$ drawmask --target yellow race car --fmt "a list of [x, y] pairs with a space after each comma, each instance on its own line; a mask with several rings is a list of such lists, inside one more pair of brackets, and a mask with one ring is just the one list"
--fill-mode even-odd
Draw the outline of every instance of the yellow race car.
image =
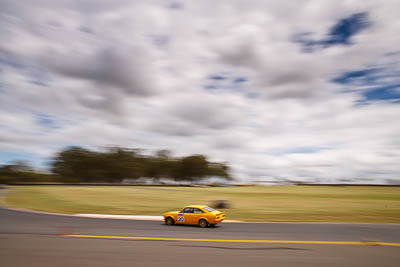
[[163, 214], [166, 225], [183, 224], [194, 225], [198, 225], [203, 228], [209, 226], [213, 226], [221, 222], [226, 218], [223, 212], [219, 211], [207, 206], [203, 205], [190, 205], [185, 207], [180, 211], [174, 211], [168, 212]]

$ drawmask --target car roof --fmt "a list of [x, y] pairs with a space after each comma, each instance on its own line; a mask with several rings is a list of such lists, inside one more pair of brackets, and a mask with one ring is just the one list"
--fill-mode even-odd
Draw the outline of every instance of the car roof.
[[204, 208], [208, 206], [205, 205], [189, 205], [187, 206], [183, 207], [185, 208]]

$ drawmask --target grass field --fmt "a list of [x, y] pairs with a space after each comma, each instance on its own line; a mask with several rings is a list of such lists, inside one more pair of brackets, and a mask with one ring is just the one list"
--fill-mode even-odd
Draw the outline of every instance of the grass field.
[[11, 207], [22, 208], [41, 211], [70, 214], [85, 213], [110, 214], [145, 215], [160, 215], [164, 212], [179, 209], [186, 205], [193, 204], [204, 204], [208, 205], [214, 200], [228, 200], [232, 205], [231, 209], [225, 211], [229, 219], [248, 221], [265, 221], [276, 222], [280, 221], [295, 222], [301, 221], [314, 222], [367, 222], [400, 223], [400, 187], [342, 186], [256, 186], [230, 187], [210, 187], [206, 188], [190, 187], [176, 187], [86, 186], [17, 186], [11, 188], [4, 198], [5, 205]]

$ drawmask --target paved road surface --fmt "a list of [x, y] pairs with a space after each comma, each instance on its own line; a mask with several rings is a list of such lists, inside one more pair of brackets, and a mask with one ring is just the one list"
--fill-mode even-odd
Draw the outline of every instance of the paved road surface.
[[168, 226], [156, 221], [136, 221], [86, 218], [40, 214], [0, 209], [0, 267], [37, 266], [187, 266], [337, 266], [400, 266], [400, 246], [341, 245], [321, 244], [263, 243], [247, 243], [180, 241], [90, 238], [61, 236], [67, 234], [100, 236], [115, 236], [180, 238], [197, 239], [252, 240], [322, 241], [351, 241], [400, 243], [400, 225], [366, 224], [324, 224], [260, 223], [225, 223], [218, 227], [205, 229], [191, 226]]

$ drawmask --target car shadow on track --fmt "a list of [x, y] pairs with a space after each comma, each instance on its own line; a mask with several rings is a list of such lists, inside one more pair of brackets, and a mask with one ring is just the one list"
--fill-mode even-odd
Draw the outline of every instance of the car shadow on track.
[[[162, 225], [166, 227], [183, 227], [198, 228], [202, 228], [198, 225], [187, 225], [181, 224], [167, 225], [164, 223], [159, 224]], [[212, 226], [208, 226], [205, 228], [210, 229], [216, 229], [222, 226], [217, 225], [214, 225]]]

